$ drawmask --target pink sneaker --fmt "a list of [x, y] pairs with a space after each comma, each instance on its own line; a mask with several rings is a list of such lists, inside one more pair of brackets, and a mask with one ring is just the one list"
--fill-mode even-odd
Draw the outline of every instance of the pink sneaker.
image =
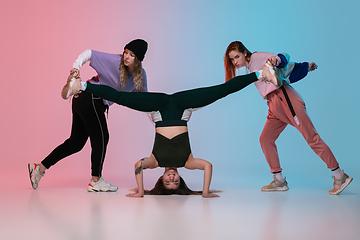
[[67, 99], [71, 96], [79, 92], [80, 92], [81, 88], [81, 79], [79, 78], [74, 78], [75, 73], [74, 73], [69, 76], [66, 84], [63, 88], [61, 94], [62, 98], [66, 100]]
[[337, 179], [333, 176], [334, 181], [333, 186], [335, 187], [331, 190], [329, 190], [329, 193], [333, 195], [337, 195], [341, 193], [351, 182], [354, 179], [350, 177], [345, 173], [343, 171], [343, 175], [342, 179]]
[[260, 80], [263, 81], [273, 83], [276, 87], [280, 87], [281, 85], [281, 80], [280, 82], [276, 76], [275, 71], [272, 65], [269, 61], [267, 61], [263, 68], [261, 69], [262, 71], [262, 75], [261, 73]]

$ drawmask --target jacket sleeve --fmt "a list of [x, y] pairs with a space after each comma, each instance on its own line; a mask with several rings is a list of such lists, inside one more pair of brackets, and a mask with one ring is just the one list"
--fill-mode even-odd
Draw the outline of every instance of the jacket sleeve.
[[300, 63], [293, 63], [295, 64], [293, 70], [290, 75], [289, 77], [290, 83], [293, 83], [298, 81], [304, 78], [307, 74], [309, 70], [309, 63], [307, 62], [304, 62]]
[[289, 62], [290, 58], [289, 54], [285, 53], [280, 53], [276, 55], [278, 56], [277, 57], [280, 59], [280, 63], [275, 67], [279, 68], [283, 68], [287, 67], [287, 66]]
[[78, 57], [73, 64], [73, 68], [79, 69], [87, 62], [91, 59], [92, 51], [88, 49], [89, 50], [86, 50], [78, 56]]

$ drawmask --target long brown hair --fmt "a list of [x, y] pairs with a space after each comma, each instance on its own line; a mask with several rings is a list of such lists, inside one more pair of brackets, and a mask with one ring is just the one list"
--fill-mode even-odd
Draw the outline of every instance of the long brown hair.
[[145, 195], [170, 195], [174, 194], [181, 195], [201, 195], [202, 193], [202, 191], [194, 191], [188, 188], [183, 178], [181, 176], [179, 186], [177, 189], [167, 189], [164, 185], [162, 180], [163, 176], [161, 176], [156, 183], [153, 189], [149, 190], [145, 190]]
[[[144, 87], [144, 76], [142, 67], [142, 63], [135, 55], [135, 63], [133, 73], [133, 78], [135, 89], [137, 92], [143, 91]], [[126, 86], [128, 79], [129, 74], [129, 70], [127, 66], [125, 66], [123, 57], [122, 56], [124, 55], [121, 55], [120, 70], [120, 84], [121, 88], [124, 88]]]
[[229, 80], [234, 77], [235, 77], [235, 67], [231, 62], [230, 58], [229, 57], [229, 53], [232, 51], [238, 51], [244, 54], [246, 53], [246, 57], [245, 58], [247, 62], [249, 62], [252, 54], [240, 41], [235, 41], [230, 43], [226, 50], [224, 58], [225, 78], [225, 82]]

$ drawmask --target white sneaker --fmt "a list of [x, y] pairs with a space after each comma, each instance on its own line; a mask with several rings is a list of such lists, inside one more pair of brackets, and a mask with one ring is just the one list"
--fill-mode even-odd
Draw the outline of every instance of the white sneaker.
[[262, 69], [261, 69], [262, 71], [260, 79], [262, 81], [273, 83], [276, 87], [280, 87], [281, 85], [281, 80], [280, 82], [276, 76], [275, 71], [272, 65], [268, 60]]
[[29, 166], [28, 167], [30, 179], [33, 188], [35, 191], [38, 187], [38, 184], [41, 178], [42, 177], [46, 174], [44, 173], [46, 172], [42, 173], [39, 171], [40, 167], [41, 166], [35, 163], [31, 163], [27, 165]]
[[107, 182], [102, 178], [104, 177], [100, 177], [99, 181], [95, 182], [92, 179], [90, 182], [88, 186], [88, 192], [113, 192], [117, 191], [118, 187], [111, 184]]
[[75, 72], [68, 77], [68, 78], [67, 82], [63, 88], [61, 94], [62, 98], [66, 100], [67, 99], [71, 96], [79, 92], [80, 92], [81, 88], [81, 79], [79, 78], [74, 78]]

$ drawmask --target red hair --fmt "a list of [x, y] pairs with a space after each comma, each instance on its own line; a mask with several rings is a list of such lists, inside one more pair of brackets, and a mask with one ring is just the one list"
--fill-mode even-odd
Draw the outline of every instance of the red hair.
[[245, 52], [246, 54], [245, 60], [249, 62], [252, 54], [240, 41], [235, 41], [230, 43], [226, 50], [224, 58], [225, 78], [225, 82], [226, 82], [232, 78], [235, 77], [235, 67], [232, 63], [229, 57], [229, 53], [232, 51], [238, 51], [244, 54]]

